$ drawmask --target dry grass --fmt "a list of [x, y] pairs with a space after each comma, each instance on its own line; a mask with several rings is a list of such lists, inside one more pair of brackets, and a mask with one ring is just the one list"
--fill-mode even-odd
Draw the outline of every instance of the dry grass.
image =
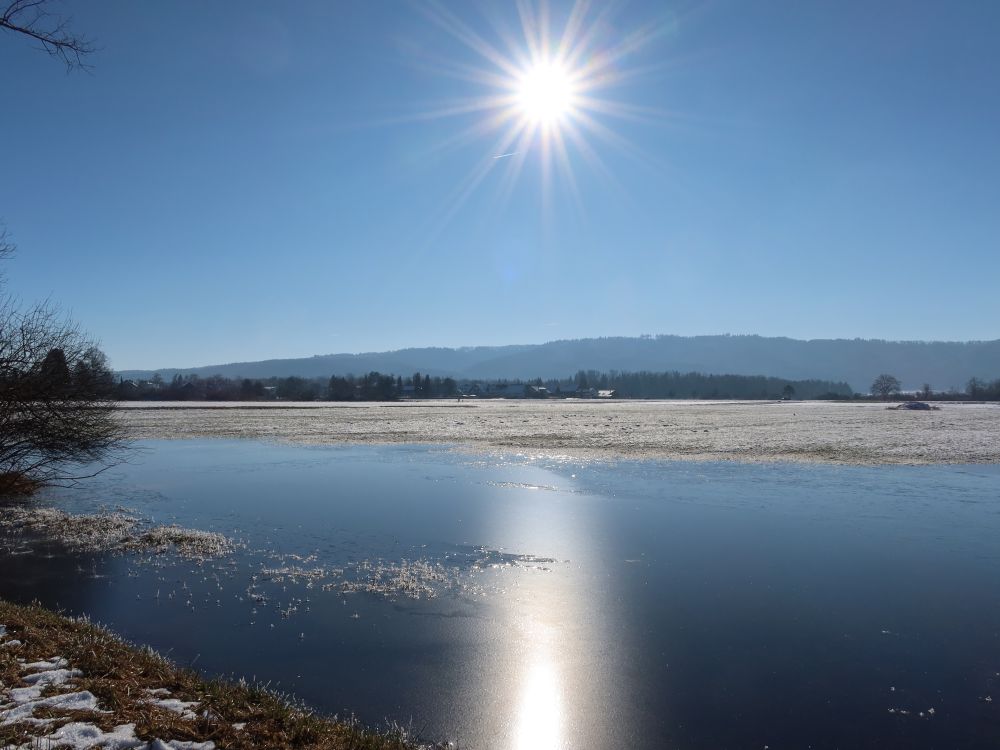
[[[73, 679], [73, 689], [90, 691], [108, 713], [54, 711], [50, 715], [60, 720], [44, 728], [22, 722], [0, 727], [0, 748], [34, 742], [40, 731], [48, 732], [68, 719], [92, 722], [106, 731], [123, 724], [134, 723], [136, 736], [145, 740], [213, 741], [218, 748], [314, 748], [318, 750], [410, 750], [416, 747], [399, 728], [376, 733], [353, 722], [320, 717], [287, 698], [258, 685], [203, 679], [192, 671], [180, 669], [153, 651], [129, 645], [108, 631], [87, 622], [67, 618], [38, 606], [21, 606], [0, 600], [0, 622], [7, 627], [7, 640], [21, 640], [20, 646], [0, 648], [0, 684], [8, 688], [22, 686], [22, 664], [61, 656], [84, 675]], [[193, 719], [150, 702], [149, 691], [167, 689], [174, 698], [199, 704]], [[44, 708], [34, 714], [43, 717]]]

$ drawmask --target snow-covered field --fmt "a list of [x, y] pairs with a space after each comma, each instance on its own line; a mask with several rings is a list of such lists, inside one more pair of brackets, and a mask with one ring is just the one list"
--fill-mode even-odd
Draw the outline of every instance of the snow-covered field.
[[596, 401], [444, 400], [390, 403], [312, 404], [272, 403], [126, 403], [120, 413], [139, 439], [174, 439], [192, 437], [248, 438], [309, 443], [446, 443], [480, 449], [599, 458], [640, 458], [760, 461], [798, 461], [859, 464], [1000, 463], [1000, 406], [993, 404], [943, 404], [935, 411], [889, 410], [885, 405], [815, 402]]

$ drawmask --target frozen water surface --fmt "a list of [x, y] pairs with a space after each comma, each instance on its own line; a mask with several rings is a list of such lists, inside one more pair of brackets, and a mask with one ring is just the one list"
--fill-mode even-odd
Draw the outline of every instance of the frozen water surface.
[[292, 692], [326, 713], [353, 713], [368, 723], [397, 720], [424, 737], [476, 748], [995, 747], [1000, 728], [1000, 592], [1000, 467], [993, 465], [884, 467], [624, 461], [616, 463], [497, 454], [478, 456], [415, 446], [311, 447], [217, 440], [147, 442], [143, 453], [78, 490], [54, 492], [36, 502], [67, 513], [134, 518], [140, 529], [180, 527], [225, 535], [220, 554], [183, 555], [172, 547], [97, 547], [57, 539], [68, 523], [26, 524], [24, 512], [0, 511], [9, 522], [0, 534], [0, 596], [22, 601], [33, 599], [91, 617], [206, 673], [253, 677]]

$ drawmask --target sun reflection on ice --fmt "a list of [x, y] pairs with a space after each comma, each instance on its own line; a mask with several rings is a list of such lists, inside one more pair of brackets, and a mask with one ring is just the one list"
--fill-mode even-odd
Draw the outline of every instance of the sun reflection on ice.
[[548, 467], [549, 455], [541, 466], [524, 454], [515, 462], [509, 454], [497, 460], [492, 493], [511, 493], [487, 506], [495, 515], [488, 519], [496, 533], [520, 550], [544, 550], [560, 563], [519, 570], [517, 576], [507, 576], [507, 594], [497, 600], [510, 633], [509, 641], [497, 647], [503, 662], [503, 700], [497, 704], [506, 725], [502, 745], [513, 750], [555, 750], [580, 745], [582, 729], [578, 710], [581, 693], [592, 690], [592, 651], [580, 648], [580, 644], [598, 641], [588, 609], [594, 602], [567, 564], [570, 560], [583, 558], [593, 532], [587, 517], [576, 512], [578, 481]]
[[547, 750], [564, 747], [562, 687], [554, 662], [547, 647], [531, 653], [521, 690], [516, 725], [516, 739], [514, 747], [518, 750]]

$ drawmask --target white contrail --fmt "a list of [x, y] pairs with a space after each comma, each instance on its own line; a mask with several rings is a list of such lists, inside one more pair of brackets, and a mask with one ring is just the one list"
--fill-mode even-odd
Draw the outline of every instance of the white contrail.
[[503, 158], [515, 155], [519, 153], [518, 151], [514, 151], [516, 152], [511, 152], [499, 155], [493, 157], [494, 160], [497, 159]]

